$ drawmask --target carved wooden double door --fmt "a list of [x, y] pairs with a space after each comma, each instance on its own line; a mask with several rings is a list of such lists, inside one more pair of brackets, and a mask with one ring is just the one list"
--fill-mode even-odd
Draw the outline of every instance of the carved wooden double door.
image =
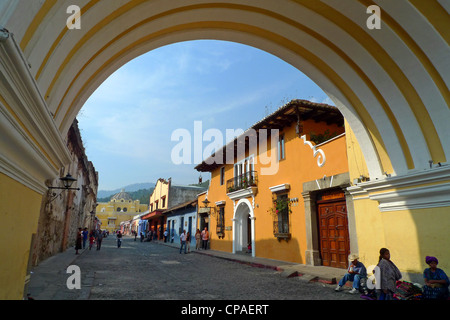
[[320, 251], [323, 265], [326, 266], [341, 268], [348, 268], [348, 258], [350, 247], [346, 202], [343, 200], [341, 201], [321, 201], [317, 203], [318, 213], [319, 232], [320, 244]]

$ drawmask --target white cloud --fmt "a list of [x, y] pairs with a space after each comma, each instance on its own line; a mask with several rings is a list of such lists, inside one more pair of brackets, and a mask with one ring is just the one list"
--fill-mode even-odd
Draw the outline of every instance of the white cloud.
[[321, 102], [326, 104], [333, 105], [334, 107], [335, 103], [328, 97], [327, 97]]

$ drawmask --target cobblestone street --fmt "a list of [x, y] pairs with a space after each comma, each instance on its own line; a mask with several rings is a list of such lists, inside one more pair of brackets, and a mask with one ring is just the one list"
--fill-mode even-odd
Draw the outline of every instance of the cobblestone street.
[[[50, 285], [53, 286], [52, 295], [44, 298], [52, 300], [74, 300], [78, 299], [101, 300], [240, 300], [362, 300], [358, 295], [352, 295], [346, 292], [334, 292], [334, 286], [318, 282], [310, 282], [300, 277], [285, 277], [281, 272], [270, 269], [258, 268], [197, 253], [180, 254], [178, 248], [165, 245], [160, 243], [135, 241], [131, 238], [125, 238], [121, 248], [117, 248], [115, 237], [110, 236], [103, 241], [101, 250], [86, 250], [71, 263], [80, 267], [82, 283], [81, 289], [67, 290], [66, 280], [71, 276], [61, 269]], [[30, 287], [30, 294], [37, 299], [38, 294], [37, 285]]]

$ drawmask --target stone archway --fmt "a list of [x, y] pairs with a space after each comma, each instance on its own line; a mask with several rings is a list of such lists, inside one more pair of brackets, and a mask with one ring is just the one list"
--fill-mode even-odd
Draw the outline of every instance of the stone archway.
[[240, 199], [235, 206], [233, 218], [233, 253], [244, 251], [247, 249], [249, 239], [252, 247], [252, 256], [255, 257], [255, 219], [252, 205], [249, 200], [245, 199]]
[[380, 178], [386, 173], [394, 176], [429, 167], [429, 159], [434, 163], [446, 163], [450, 152], [450, 133], [447, 124], [450, 119], [448, 85], [448, 66], [445, 62], [448, 52], [445, 9], [438, 0], [426, 5], [419, 1], [398, 1], [381, 5], [382, 23], [380, 30], [372, 30], [367, 27], [369, 1], [355, 0], [346, 3], [300, 0], [260, 1], [256, 4], [241, 0], [223, 2], [142, 0], [125, 3], [87, 0], [81, 5], [81, 29], [69, 30], [66, 25], [68, 1], [45, 1], [31, 5], [23, 0], [3, 5], [4, 13], [0, 17], [0, 24], [11, 31], [26, 60], [33, 78], [57, 127], [64, 136], [73, 120], [89, 96], [107, 77], [124, 64], [139, 55], [161, 46], [181, 41], [200, 39], [228, 40], [253, 46], [273, 54], [296, 67], [318, 84], [333, 100], [353, 129], [363, 152], [372, 179]]
[[[44, 182], [57, 178], [72, 160], [64, 140], [71, 124], [87, 99], [105, 79], [120, 67], [137, 56], [159, 47], [181, 41], [204, 39], [226, 40], [253, 46], [277, 56], [300, 70], [320, 86], [336, 104], [354, 132], [367, 164], [370, 181], [357, 184], [350, 192], [380, 203], [380, 211], [437, 208], [444, 212], [449, 205], [450, 105], [449, 27], [449, 5], [443, 0], [411, 0], [377, 1], [381, 14], [381, 29], [367, 28], [369, 0], [328, 1], [294, 0], [229, 1], [185, 0], [169, 1], [157, 0], [111, 1], [89, 0], [78, 1], [81, 15], [80, 29], [68, 29], [66, 23], [69, 16], [66, 9], [73, 4], [70, 0], [1, 1], [0, 9], [0, 192], [13, 191], [27, 201], [18, 209], [11, 200], [4, 203], [5, 212], [14, 212], [14, 219], [29, 221], [28, 228], [20, 233], [32, 234], [40, 209], [40, 201], [48, 189]], [[22, 274], [13, 279], [7, 289], [16, 297], [25, 274], [26, 258], [13, 260], [8, 258], [4, 261], [15, 261], [11, 269], [19, 269]], [[31, 237], [14, 239], [21, 256], [26, 257]], [[7, 230], [13, 230], [17, 222], [7, 219], [1, 221]]]

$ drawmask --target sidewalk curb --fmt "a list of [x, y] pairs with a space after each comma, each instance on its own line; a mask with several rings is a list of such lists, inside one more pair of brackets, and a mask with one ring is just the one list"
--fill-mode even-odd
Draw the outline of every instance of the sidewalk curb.
[[[256, 262], [246, 261], [242, 259], [231, 257], [227, 257], [209, 253], [208, 252], [195, 250], [190, 252], [205, 255], [216, 258], [230, 261], [254, 267], [274, 270], [282, 273], [282, 276], [289, 278], [299, 277], [301, 280], [311, 282], [320, 282], [324, 284], [333, 285], [337, 283], [337, 279], [336, 275], [320, 275], [312, 273], [305, 272], [304, 270], [297, 270], [302, 268], [300, 265], [298, 266], [294, 264], [286, 268], [278, 266]], [[155, 243], [178, 249], [178, 246], [168, 243], [160, 242], [158, 241]]]
[[194, 253], [206, 255], [212, 257], [230, 261], [259, 268], [271, 269], [277, 271], [283, 272], [284, 270], [285, 269], [276, 266], [266, 265], [261, 263], [251, 262], [241, 260], [232, 258], [218, 256], [204, 252], [202, 252], [194, 251]]

